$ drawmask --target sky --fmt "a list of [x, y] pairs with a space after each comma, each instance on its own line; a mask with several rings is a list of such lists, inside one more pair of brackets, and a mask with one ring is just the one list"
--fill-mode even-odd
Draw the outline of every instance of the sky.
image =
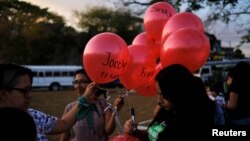
[[[76, 21], [74, 16], [73, 11], [78, 10], [76, 11], [81, 11], [85, 10], [90, 7], [97, 6], [113, 6], [111, 2], [109, 2], [106, 0], [21, 0], [31, 3], [31, 4], [40, 6], [42, 8], [48, 8], [48, 11], [56, 13], [59, 15], [64, 17], [67, 25], [72, 26], [76, 28]], [[214, 34], [218, 39], [222, 41], [222, 46], [226, 46], [228, 47], [236, 45], [237, 43], [240, 39], [240, 35], [237, 34], [236, 31], [230, 30], [227, 29], [232, 29], [236, 27], [226, 27], [226, 26], [222, 24], [218, 24], [218, 25], [213, 27], [220, 27], [218, 28], [210, 29], [209, 33]], [[241, 49], [246, 56], [250, 58], [250, 44], [244, 45], [246, 46], [241, 47]], [[202, 17], [202, 14], [197, 16]]]

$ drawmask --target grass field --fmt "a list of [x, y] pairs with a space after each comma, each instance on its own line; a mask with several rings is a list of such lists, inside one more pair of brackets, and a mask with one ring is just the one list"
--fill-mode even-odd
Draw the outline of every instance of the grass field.
[[[73, 90], [63, 90], [55, 92], [48, 91], [44, 90], [35, 90], [31, 92], [33, 96], [31, 106], [29, 107], [39, 110], [57, 117], [61, 117], [65, 107], [67, 103], [71, 102], [77, 99], [77, 96]], [[132, 93], [130, 94], [125, 99], [125, 104], [124, 106], [119, 113], [121, 124], [122, 122], [122, 126], [124, 122], [125, 121], [130, 118], [130, 107], [134, 107], [137, 121], [139, 122], [151, 119], [152, 118], [153, 110], [157, 102], [156, 101], [156, 97], [148, 97], [142, 96]], [[109, 96], [112, 96], [111, 97], [108, 101], [109, 103], [113, 103], [113, 99], [118, 95], [121, 94], [121, 95], [125, 93], [125, 89], [109, 89]], [[49, 141], [58, 141], [59, 139], [59, 135], [48, 135]], [[112, 136], [115, 135], [119, 134], [118, 130], [115, 130], [115, 131]]]

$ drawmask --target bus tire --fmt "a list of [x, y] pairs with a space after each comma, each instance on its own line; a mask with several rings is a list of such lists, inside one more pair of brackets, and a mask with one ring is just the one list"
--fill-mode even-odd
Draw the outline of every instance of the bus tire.
[[51, 91], [56, 91], [60, 90], [60, 84], [56, 83], [52, 83], [49, 88]]

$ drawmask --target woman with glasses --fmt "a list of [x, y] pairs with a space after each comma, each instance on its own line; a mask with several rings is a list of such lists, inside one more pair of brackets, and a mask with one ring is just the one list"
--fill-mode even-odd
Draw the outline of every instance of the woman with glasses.
[[[106, 99], [100, 97], [100, 94], [105, 94], [105, 90], [104, 93], [99, 93], [100, 89], [96, 89], [95, 94], [94, 94], [88, 99], [88, 103], [90, 104], [85, 110], [89, 110], [89, 112], [85, 114], [82, 115], [79, 119], [73, 126], [71, 129], [61, 135], [61, 141], [107, 141], [108, 139], [108, 135], [112, 134], [115, 128], [115, 118], [109, 103], [107, 103]], [[78, 96], [84, 95], [84, 92], [87, 86], [91, 81], [84, 70], [82, 69], [76, 71], [74, 80], [73, 82], [74, 88]], [[114, 102], [114, 106], [115, 106], [119, 109], [121, 108], [123, 104], [123, 100], [121, 97], [117, 97]], [[65, 109], [64, 115], [68, 113], [77, 102], [78, 101], [75, 101], [68, 104]]]
[[57, 118], [53, 116], [49, 115], [37, 110], [28, 108], [30, 104], [32, 96], [30, 92], [32, 84], [32, 71], [29, 69], [18, 65], [12, 64], [0, 64], [0, 107], [14, 107], [22, 110], [28, 112], [32, 116], [37, 128], [37, 141], [48, 141], [46, 134], [59, 134], [64, 132], [68, 130], [75, 123], [77, 114], [81, 114], [81, 109], [86, 105], [86, 101], [84, 104], [84, 99], [86, 100], [90, 98], [93, 94], [97, 86], [95, 83], [88, 84], [84, 93], [84, 96], [80, 96], [78, 102], [72, 107], [70, 111], [61, 118]]

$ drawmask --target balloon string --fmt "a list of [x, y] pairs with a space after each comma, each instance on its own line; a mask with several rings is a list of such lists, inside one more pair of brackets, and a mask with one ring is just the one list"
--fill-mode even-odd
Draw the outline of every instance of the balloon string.
[[117, 107], [114, 108], [115, 116], [115, 120], [118, 127], [119, 134], [123, 134], [123, 128], [120, 121], [119, 114], [117, 110]]
[[131, 106], [130, 101], [128, 95], [129, 91], [128, 91], [124, 94], [126, 95], [127, 93], [126, 100], [127, 105], [128, 103], [128, 107], [130, 110]]
[[[117, 110], [117, 107], [114, 108], [115, 114], [115, 120], [118, 127], [119, 134], [123, 134], [124, 130], [123, 132], [123, 128], [121, 124], [119, 114]], [[126, 102], [127, 103], [129, 108], [132, 109], [129, 107], [131, 107], [128, 97], [130, 92], [133, 92], [130, 90], [129, 92], [128, 90], [125, 92], [126, 93], [120, 96], [125, 100], [125, 97], [127, 99]]]

